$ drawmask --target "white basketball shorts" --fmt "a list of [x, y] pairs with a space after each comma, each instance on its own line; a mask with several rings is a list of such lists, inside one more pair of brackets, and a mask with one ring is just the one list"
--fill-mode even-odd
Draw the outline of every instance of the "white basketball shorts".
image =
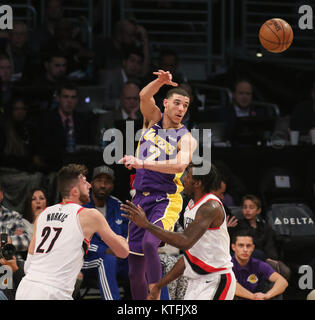
[[223, 274], [211, 274], [194, 279], [188, 279], [188, 285], [184, 299], [185, 300], [233, 300], [236, 288], [236, 281], [235, 276], [232, 270], [230, 272]]

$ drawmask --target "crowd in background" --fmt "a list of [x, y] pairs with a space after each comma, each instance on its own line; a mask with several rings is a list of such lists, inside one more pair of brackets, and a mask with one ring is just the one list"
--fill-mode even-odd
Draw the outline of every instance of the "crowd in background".
[[[36, 216], [47, 206], [59, 200], [55, 182], [55, 173], [67, 161], [87, 163], [95, 187], [95, 177], [92, 173], [94, 168], [102, 164], [102, 130], [116, 128], [122, 131], [125, 137], [126, 121], [133, 121], [135, 132], [142, 127], [142, 117], [139, 107], [139, 91], [154, 78], [153, 71], [160, 69], [170, 71], [175, 81], [190, 94], [190, 107], [184, 123], [189, 129], [201, 127], [201, 114], [207, 118], [202, 96], [190, 79], [180, 68], [180, 55], [172, 48], [163, 48], [153, 57], [147, 30], [130, 19], [116, 21], [111, 38], [96, 37], [91, 49], [82, 41], [79, 30], [64, 16], [63, 3], [59, 0], [46, 0], [45, 23], [33, 31], [24, 21], [14, 21], [13, 30], [0, 31], [0, 161], [1, 203], [0, 226], [10, 237], [19, 254], [13, 265], [17, 283], [22, 275], [22, 264], [32, 233], [32, 225]], [[222, 175], [221, 190], [214, 190], [223, 202], [231, 219], [229, 227], [232, 237], [234, 230], [241, 227], [254, 230], [255, 250], [253, 255], [264, 261], [271, 260], [271, 265], [276, 268], [281, 264], [284, 277], [289, 278], [285, 263], [281, 258], [273, 232], [264, 219], [268, 207], [258, 199], [263, 195], [253, 196], [241, 177], [237, 175], [223, 162], [216, 163]], [[271, 140], [272, 130], [277, 123], [277, 118], [273, 111], [253, 104], [255, 84], [243, 74], [239, 74], [231, 82], [232, 104], [215, 110], [205, 122], [223, 123], [225, 130], [224, 140], [225, 146], [256, 146]], [[311, 145], [311, 133], [315, 128], [315, 80], [310, 85], [309, 100], [303, 101], [295, 107], [283, 131], [288, 136], [290, 131], [296, 131]], [[106, 176], [110, 180], [99, 183], [110, 184], [104, 196], [107, 202], [109, 196], [116, 195], [121, 202], [131, 198], [130, 185], [131, 173], [121, 168], [114, 167], [115, 174], [110, 172]], [[80, 93], [80, 87], [103, 87], [103, 99], [94, 110], [84, 110]], [[128, 272], [125, 264], [119, 263], [118, 281], [110, 285], [114, 298], [119, 298], [118, 286], [123, 286], [128, 299]], [[315, 171], [310, 166], [307, 203], [314, 211], [315, 187]], [[167, 273], [170, 261], [180, 256], [180, 252], [164, 249], [160, 254]], [[160, 107], [168, 89], [165, 85], [155, 97], [156, 103]], [[242, 208], [243, 217], [234, 218], [233, 211], [235, 207]], [[172, 299], [181, 298], [183, 293], [177, 295], [174, 283], [170, 293]], [[108, 255], [100, 258], [108, 260], [113, 271], [117, 266]], [[89, 264], [87, 262], [82, 275], [88, 275]], [[177, 284], [182, 288], [186, 287], [184, 279]], [[6, 292], [8, 299], [14, 299], [14, 294]], [[80, 150], [85, 150], [86, 155], [81, 157]], [[260, 126], [266, 130], [262, 133], [258, 130]], [[176, 226], [180, 229], [181, 218]], [[98, 275], [102, 269], [98, 264]], [[128, 236], [124, 229], [121, 234]], [[117, 204], [113, 199], [112, 207]], [[92, 156], [99, 157], [91, 161]], [[102, 289], [102, 298], [106, 295]]]

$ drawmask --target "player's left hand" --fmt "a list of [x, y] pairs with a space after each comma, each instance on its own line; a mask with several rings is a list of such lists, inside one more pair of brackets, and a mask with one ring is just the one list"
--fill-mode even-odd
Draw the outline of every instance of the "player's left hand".
[[138, 227], [145, 228], [148, 226], [149, 222], [146, 217], [146, 215], [142, 208], [138, 204], [137, 206], [131, 202], [127, 200], [126, 199], [126, 204], [121, 204], [121, 210], [129, 214], [123, 214], [121, 215], [127, 218], [136, 224]]

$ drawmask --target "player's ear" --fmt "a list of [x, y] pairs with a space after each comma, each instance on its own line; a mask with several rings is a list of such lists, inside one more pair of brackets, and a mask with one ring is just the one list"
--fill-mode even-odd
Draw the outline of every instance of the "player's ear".
[[80, 192], [77, 186], [75, 186], [70, 190], [70, 194], [76, 197], [77, 196], [81, 193]]
[[233, 242], [231, 245], [232, 250], [235, 252], [235, 244]]
[[163, 106], [166, 107], [168, 106], [168, 99], [165, 98], [163, 101]]

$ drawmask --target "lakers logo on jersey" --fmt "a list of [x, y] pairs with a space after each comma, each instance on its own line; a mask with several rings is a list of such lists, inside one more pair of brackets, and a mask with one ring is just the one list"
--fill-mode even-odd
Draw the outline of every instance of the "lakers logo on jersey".
[[[144, 140], [152, 142], [155, 146], [163, 150], [164, 150], [167, 155], [172, 155], [176, 149], [176, 147], [172, 145], [164, 139], [152, 128], [150, 128], [146, 133], [144, 136]], [[176, 139], [175, 142], [177, 143]]]
[[253, 284], [257, 283], [258, 281], [258, 279], [256, 275], [255, 274], [251, 274], [247, 279], [247, 281]]

